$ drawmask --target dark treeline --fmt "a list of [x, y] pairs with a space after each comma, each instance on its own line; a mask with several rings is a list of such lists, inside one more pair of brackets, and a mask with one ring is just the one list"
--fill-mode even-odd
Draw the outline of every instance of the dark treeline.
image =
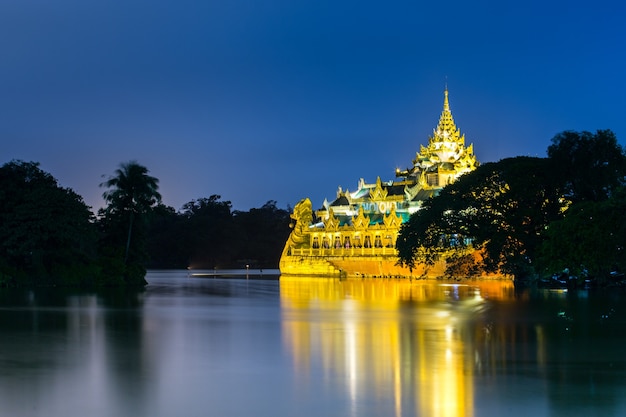
[[289, 234], [289, 210], [277, 209], [275, 201], [269, 201], [260, 208], [254, 208], [247, 212], [232, 210], [231, 203], [215, 195], [189, 202], [179, 212], [162, 204], [158, 188], [158, 179], [150, 176], [147, 168], [133, 161], [123, 164], [100, 186], [105, 189], [103, 196], [107, 204], [94, 215], [80, 196], [70, 189], [61, 187], [53, 176], [41, 170], [36, 162], [11, 161], [0, 167], [0, 286], [95, 286], [144, 285], [146, 268], [228, 268], [246, 266], [264, 268], [277, 268], [282, 248]]
[[[425, 202], [422, 210], [415, 213], [401, 229], [397, 244], [401, 262], [409, 266], [422, 262], [430, 263], [442, 258], [448, 261], [449, 276], [469, 276], [498, 271], [510, 274], [521, 280], [530, 280], [562, 272], [582, 277], [593, 277], [606, 282], [612, 276], [623, 276], [626, 264], [626, 153], [610, 130], [600, 130], [595, 133], [566, 131], [555, 136], [547, 150], [547, 158], [517, 157], [484, 164], [443, 189], [438, 196]], [[482, 259], [475, 256], [475, 248], [482, 254]]]
[[253, 208], [248, 211], [233, 211], [230, 201], [221, 201], [219, 194], [186, 203], [178, 213], [170, 207], [160, 205], [154, 210], [152, 220], [150, 224], [147, 250], [149, 255], [148, 268], [180, 268], [209, 269], [242, 268], [248, 265], [255, 268], [277, 268], [282, 250], [289, 234], [290, 211], [277, 208], [275, 201], [269, 201], [260, 208]]
[[30, 162], [13, 161], [0, 167], [0, 285], [5, 286], [36, 285], [77, 284], [87, 281], [97, 284], [102, 267], [94, 261], [99, 258], [98, 243], [99, 234], [93, 215], [80, 196], [69, 189], [60, 187], [52, 176], [39, 168], [38, 164]]

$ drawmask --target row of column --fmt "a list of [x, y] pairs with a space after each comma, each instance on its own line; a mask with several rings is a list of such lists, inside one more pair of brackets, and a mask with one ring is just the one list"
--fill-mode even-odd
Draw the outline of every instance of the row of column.
[[328, 249], [333, 248], [337, 249], [342, 248], [371, 248], [394, 247], [395, 245], [394, 237], [391, 235], [386, 235], [376, 234], [372, 236], [368, 234], [362, 236], [360, 235], [345, 236], [340, 234], [334, 234], [328, 235], [324, 234], [319, 236], [313, 236], [311, 244], [313, 249]]

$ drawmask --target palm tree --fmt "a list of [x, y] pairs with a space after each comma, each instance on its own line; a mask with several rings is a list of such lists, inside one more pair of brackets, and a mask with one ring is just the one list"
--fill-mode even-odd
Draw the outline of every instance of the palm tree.
[[161, 196], [158, 191], [158, 179], [148, 175], [148, 169], [134, 161], [130, 161], [125, 163], [121, 163], [119, 168], [115, 171], [115, 175], [111, 177], [99, 186], [110, 189], [103, 193], [103, 197], [108, 204], [106, 209], [106, 213], [112, 216], [117, 216], [124, 217], [128, 214], [128, 229], [125, 253], [125, 263], [127, 262], [135, 217], [143, 215], [156, 205], [161, 202]]

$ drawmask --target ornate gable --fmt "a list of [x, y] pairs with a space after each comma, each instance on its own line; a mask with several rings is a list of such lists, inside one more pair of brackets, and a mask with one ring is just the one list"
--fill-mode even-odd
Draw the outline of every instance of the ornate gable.
[[377, 176], [376, 185], [371, 191], [370, 189], [370, 199], [373, 201], [384, 201], [387, 197], [388, 192], [387, 190], [382, 188], [382, 183], [379, 176], [378, 178]]
[[339, 228], [339, 219], [335, 216], [332, 208], [330, 208], [328, 213], [328, 217], [324, 220], [324, 226], [327, 231], [337, 231]]
[[356, 230], [363, 230], [369, 227], [370, 221], [369, 217], [364, 215], [364, 211], [363, 207], [359, 207], [359, 210], [358, 215], [352, 218], [352, 222], [355, 229]]
[[383, 217], [383, 221], [384, 225], [388, 228], [397, 229], [399, 229], [402, 223], [402, 219], [396, 212], [395, 205], [392, 205], [390, 212]]

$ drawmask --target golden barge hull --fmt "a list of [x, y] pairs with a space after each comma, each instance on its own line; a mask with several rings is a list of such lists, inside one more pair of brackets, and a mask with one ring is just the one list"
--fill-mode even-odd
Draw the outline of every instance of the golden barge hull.
[[[354, 249], [321, 250], [309, 249], [292, 249], [290, 253], [283, 253], [279, 267], [282, 276], [305, 277], [350, 277], [373, 278], [446, 279], [446, 261], [439, 261], [432, 265], [418, 264], [412, 269], [398, 264], [398, 259], [395, 249], [390, 248], [370, 249], [368, 253], [361, 253], [369, 250]], [[510, 280], [511, 277], [495, 273], [497, 274], [486, 274], [476, 278], [482, 280]]]
[[[326, 251], [330, 253], [322, 254], [313, 250], [294, 250], [289, 254], [282, 254], [279, 267], [282, 275], [295, 276], [353, 277], [384, 277], [407, 278], [438, 278], [444, 276], [445, 268], [445, 262], [439, 262], [431, 266], [419, 265], [411, 270], [398, 264], [398, 259], [394, 249], [382, 248], [375, 253], [369, 254], [359, 254], [351, 253], [347, 250]], [[355, 248], [352, 252], [359, 251]]]

